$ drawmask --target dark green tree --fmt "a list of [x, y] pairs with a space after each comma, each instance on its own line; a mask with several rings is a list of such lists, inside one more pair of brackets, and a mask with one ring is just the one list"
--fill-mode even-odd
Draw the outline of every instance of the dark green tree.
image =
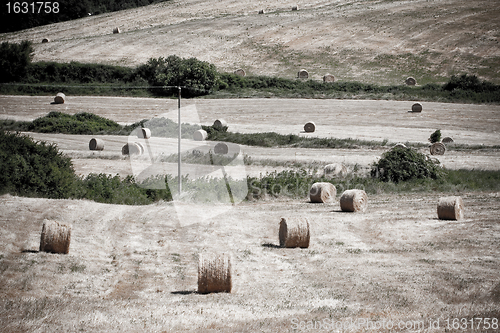
[[34, 50], [30, 41], [24, 41], [19, 44], [14, 43], [4, 42], [0, 45], [0, 82], [13, 82], [22, 80], [26, 75], [28, 66], [30, 65], [34, 54]]

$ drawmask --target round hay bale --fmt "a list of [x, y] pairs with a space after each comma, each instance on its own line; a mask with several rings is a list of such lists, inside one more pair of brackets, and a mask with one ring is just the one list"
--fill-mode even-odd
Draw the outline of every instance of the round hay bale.
[[416, 79], [412, 77], [408, 77], [405, 81], [406, 85], [413, 86], [417, 85], [416, 84]]
[[133, 144], [135, 145], [139, 148], [140, 152], [139, 150], [139, 155], [143, 155], [145, 150], [144, 145], [142, 143], [136, 142]]
[[193, 139], [196, 141], [205, 141], [208, 136], [207, 132], [205, 130], [201, 129], [196, 131], [193, 133]]
[[148, 128], [141, 128], [141, 129], [138, 133], [137, 137], [139, 138], [148, 139], [151, 137], [151, 130]]
[[258, 14], [263, 14], [266, 12], [263, 10], [259, 10]]
[[60, 93], [56, 93], [58, 94], [54, 97], [54, 103], [57, 104], [63, 104], [65, 101], [65, 94], [61, 92]]
[[316, 182], [311, 186], [310, 193], [310, 201], [314, 203], [329, 203], [334, 201], [336, 196], [336, 187], [332, 183], [326, 182]]
[[281, 218], [279, 230], [279, 237], [280, 247], [293, 248], [297, 247], [304, 248], [308, 248], [310, 241], [310, 227], [309, 222], [307, 218]]
[[198, 266], [198, 293], [205, 294], [215, 292], [226, 292], [230, 293], [232, 288], [231, 267], [231, 256], [225, 253], [220, 254], [200, 254]]
[[242, 69], [238, 69], [234, 71], [234, 74], [244, 77], [246, 76], [246, 72]]
[[122, 148], [122, 155], [141, 155], [141, 148], [138, 143], [126, 143]]
[[315, 131], [315, 123], [313, 122], [307, 122], [304, 126], [304, 131], [308, 133], [316, 132]]
[[438, 218], [444, 220], [459, 220], [463, 218], [463, 202], [461, 196], [452, 196], [448, 197], [443, 197], [439, 198], [437, 209]]
[[222, 142], [220, 142], [216, 144], [214, 148], [214, 153], [220, 155], [224, 155], [228, 153], [229, 149], [227, 144]]
[[218, 119], [214, 121], [213, 126], [216, 129], [220, 130], [225, 127], [227, 127], [227, 122], [223, 119]]
[[298, 74], [298, 78], [301, 79], [307, 79], [309, 75], [308, 74], [307, 70], [303, 69], [299, 70]]
[[120, 33], [120, 29], [117, 27], [116, 26], [113, 30], [113, 34], [119, 34]]
[[402, 143], [398, 143], [391, 149], [402, 148], [407, 148], [406, 145], [405, 145]]
[[347, 169], [343, 164], [339, 163], [333, 163], [325, 166], [323, 171], [325, 176], [331, 176], [329, 177], [336, 176], [343, 176], [347, 174]]
[[298, 6], [297, 5], [292, 7], [292, 11], [297, 11], [298, 10]]
[[92, 150], [97, 150], [102, 151], [104, 148], [104, 141], [101, 139], [97, 138], [92, 138], [89, 142], [89, 149]]
[[342, 193], [340, 200], [340, 206], [342, 211], [349, 212], [364, 212], [367, 207], [367, 203], [368, 199], [365, 190], [353, 189], [351, 190], [347, 190]]
[[446, 137], [442, 139], [441, 142], [445, 144], [453, 143], [455, 141], [450, 137]]
[[41, 234], [39, 251], [47, 252], [52, 253], [58, 253], [65, 254], [69, 253], [69, 250], [71, 238], [71, 225], [69, 225], [50, 220], [44, 220]]
[[418, 103], [414, 103], [412, 106], [412, 112], [421, 112], [422, 110], [422, 104], [417, 102]]
[[330, 74], [327, 74], [323, 76], [323, 82], [328, 83], [333, 83], [335, 81], [335, 77], [334, 76]]
[[42, 43], [46, 43], [50, 42], [50, 39], [46, 38], [43, 38], [42, 41]]
[[444, 144], [440, 142], [435, 142], [437, 143], [432, 144], [430, 148], [430, 151], [431, 155], [444, 155], [446, 148]]

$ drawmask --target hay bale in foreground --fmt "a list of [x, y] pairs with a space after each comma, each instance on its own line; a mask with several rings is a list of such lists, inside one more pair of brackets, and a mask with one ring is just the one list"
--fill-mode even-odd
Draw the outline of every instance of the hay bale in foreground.
[[315, 131], [315, 123], [313, 122], [307, 122], [304, 126], [304, 131], [308, 133], [316, 132]]
[[69, 253], [69, 250], [71, 238], [71, 225], [69, 225], [50, 220], [44, 220], [41, 234], [39, 251], [54, 253], [66, 254]]
[[455, 141], [450, 137], [446, 137], [442, 139], [441, 142], [445, 144], [453, 143]]
[[223, 119], [218, 119], [214, 121], [213, 126], [216, 129], [220, 130], [227, 126], [227, 122]]
[[309, 222], [307, 218], [281, 218], [279, 230], [279, 237], [280, 247], [293, 248], [297, 247], [304, 248], [308, 248], [310, 241], [310, 227]]
[[63, 104], [65, 101], [65, 94], [61, 92], [60, 93], [56, 93], [58, 94], [54, 97], [54, 103], [57, 104]]
[[445, 153], [446, 149], [445, 145], [444, 144], [440, 142], [435, 142], [437, 143], [432, 144], [430, 148], [430, 151], [431, 155], [442, 155]]
[[333, 83], [335, 81], [335, 77], [333, 75], [326, 73], [323, 77], [323, 82], [328, 83]]
[[193, 139], [196, 141], [204, 141], [208, 137], [208, 133], [205, 130], [201, 129], [196, 131], [193, 133]]
[[230, 293], [232, 288], [231, 267], [231, 259], [229, 254], [223, 253], [219, 254], [200, 254], [198, 268], [198, 293], [205, 294], [215, 292], [226, 292]]
[[301, 79], [307, 79], [309, 75], [308, 74], [307, 70], [303, 69], [299, 70], [298, 74], [298, 78]]
[[91, 150], [95, 150], [102, 151], [104, 148], [104, 142], [102, 139], [96, 138], [92, 138], [89, 142], [89, 149]]
[[437, 210], [438, 218], [444, 220], [459, 220], [463, 218], [463, 202], [461, 196], [452, 196], [448, 197], [441, 197], [438, 202]]
[[138, 132], [137, 137], [140, 138], [147, 139], [151, 138], [151, 130], [148, 128], [140, 128], [142, 129]]
[[246, 76], [246, 72], [242, 69], [238, 69], [234, 71], [234, 74], [244, 77]]
[[310, 193], [310, 201], [316, 203], [329, 203], [334, 201], [336, 196], [336, 187], [332, 184], [328, 182], [316, 182], [311, 186]]
[[342, 211], [349, 212], [364, 212], [367, 207], [368, 200], [365, 190], [353, 189], [351, 190], [347, 190], [342, 193], [340, 200], [340, 206]]
[[216, 144], [214, 148], [214, 153], [220, 155], [224, 155], [228, 153], [228, 146], [226, 143], [220, 142]]
[[119, 28], [117, 27], [116, 26], [113, 30], [113, 34], [119, 34], [121, 32]]
[[329, 177], [339, 176], [343, 176], [347, 174], [347, 169], [343, 164], [339, 163], [332, 163], [325, 166], [323, 171], [325, 176], [331, 176]]
[[414, 103], [412, 106], [412, 112], [421, 112], [422, 110], [422, 104], [417, 102], [418, 103]]
[[416, 79], [412, 77], [408, 77], [405, 81], [406, 85], [413, 86], [417, 85], [416, 84]]
[[126, 143], [122, 148], [122, 155], [141, 155], [141, 146], [137, 143]]

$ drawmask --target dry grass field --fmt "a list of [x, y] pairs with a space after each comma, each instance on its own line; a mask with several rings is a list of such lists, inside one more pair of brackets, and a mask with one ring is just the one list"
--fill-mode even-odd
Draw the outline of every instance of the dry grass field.
[[[60, 200], [0, 195], [0, 326], [2, 332], [465, 332], [500, 332], [500, 192], [462, 192], [466, 217], [456, 222], [437, 219], [438, 198], [451, 193], [426, 192], [370, 195], [365, 213], [342, 213], [338, 196], [332, 204], [311, 204], [306, 194], [297, 200], [284, 197], [242, 202], [233, 205], [169, 202], [140, 206], [102, 204], [87, 200]], [[295, 77], [299, 68], [305, 68], [314, 80], [329, 72], [341, 81], [358, 81], [381, 84], [401, 84], [408, 75], [416, 77], [418, 83], [443, 82], [452, 74], [471, 73], [500, 84], [499, 2], [489, 0], [337, 1], [233, 1], [174, 0], [160, 4], [0, 35], [0, 42], [34, 41], [35, 61], [75, 61], [137, 66], [150, 58], [174, 54], [212, 62], [223, 72], [243, 68], [247, 73]], [[304, 136], [347, 138], [387, 141], [387, 145], [352, 149], [324, 149], [241, 147], [241, 152], [256, 160], [317, 161], [319, 165], [337, 162], [363, 171], [397, 142], [425, 143], [436, 128], [459, 144], [497, 146], [500, 142], [500, 106], [425, 102], [422, 113], [409, 112], [414, 101], [281, 99], [191, 99], [182, 101], [182, 122], [210, 125], [219, 117], [228, 121], [230, 131], [243, 133], [274, 132]], [[177, 100], [171, 99], [83, 96], [68, 96], [64, 104], [54, 105], [50, 96], [0, 96], [0, 118], [29, 121], [56, 110], [67, 113], [90, 112], [126, 124], [163, 115], [177, 121]], [[77, 174], [104, 173], [124, 177], [134, 173], [129, 159], [121, 155], [121, 147], [129, 140], [124, 136], [98, 136], [106, 142], [104, 151], [89, 152], [89, 139], [97, 136], [26, 133], [35, 139], [55, 143], [72, 161]], [[197, 290], [198, 259], [205, 252], [228, 252], [232, 258], [232, 293], [198, 294]], [[451, 150], [437, 157], [446, 168], [498, 170], [500, 155], [498, 148]], [[278, 234], [280, 218], [308, 217], [311, 228], [311, 245], [304, 249], [279, 248]], [[73, 225], [69, 254], [38, 252], [44, 218]], [[152, 138], [152, 146], [176, 153], [177, 139]], [[243, 173], [254, 176], [287, 167], [245, 165]], [[317, 128], [314, 133], [304, 133], [303, 125], [314, 120]], [[194, 149], [201, 144], [184, 138], [182, 149]], [[182, 173], [190, 175], [199, 168], [186, 163]], [[176, 163], [167, 163], [164, 170], [176, 174]], [[123, 33], [111, 33], [118, 26]]]
[[[7, 41], [16, 42], [26, 39], [35, 42], [35, 60], [95, 62], [133, 66], [144, 63], [150, 58], [174, 54], [185, 58], [194, 57], [215, 64], [220, 70], [231, 72], [241, 67], [249, 74], [275, 75], [295, 78], [299, 69], [306, 68], [313, 79], [320, 79], [327, 73], [333, 74], [337, 80], [390, 84], [400, 84], [409, 76], [414, 76], [418, 83], [444, 81], [452, 75], [465, 72], [500, 83], [499, 10], [498, 1], [432, 0], [392, 1], [375, 0], [365, 1], [341, 0], [330, 1], [280, 0], [245, 1], [223, 0], [208, 3], [198, 0], [173, 0], [160, 4], [120, 12], [87, 17], [82, 19], [30, 29], [25, 31], [0, 35], [0, 42]], [[50, 38], [51, 42], [42, 44], [42, 38]], [[122, 33], [112, 34], [116, 26]], [[297, 4], [299, 11], [290, 10]], [[258, 14], [259, 10], [264, 10], [264, 14]]]

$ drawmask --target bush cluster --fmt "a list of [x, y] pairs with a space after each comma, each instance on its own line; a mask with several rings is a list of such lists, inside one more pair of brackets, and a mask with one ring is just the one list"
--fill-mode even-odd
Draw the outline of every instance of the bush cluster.
[[47, 116], [41, 117], [36, 119], [27, 126], [27, 130], [35, 132], [48, 133], [79, 134], [95, 134], [105, 132], [116, 132], [120, 130], [122, 126], [111, 120], [90, 113], [84, 112], [71, 115], [56, 111], [51, 111]]
[[423, 179], [425, 178], [438, 179], [442, 177], [444, 172], [439, 165], [439, 161], [430, 159], [429, 157], [411, 148], [397, 146], [383, 154], [380, 160], [374, 164], [371, 173], [372, 177], [377, 178], [385, 182], [393, 182], [397, 183], [403, 181], [407, 181], [415, 179]]

